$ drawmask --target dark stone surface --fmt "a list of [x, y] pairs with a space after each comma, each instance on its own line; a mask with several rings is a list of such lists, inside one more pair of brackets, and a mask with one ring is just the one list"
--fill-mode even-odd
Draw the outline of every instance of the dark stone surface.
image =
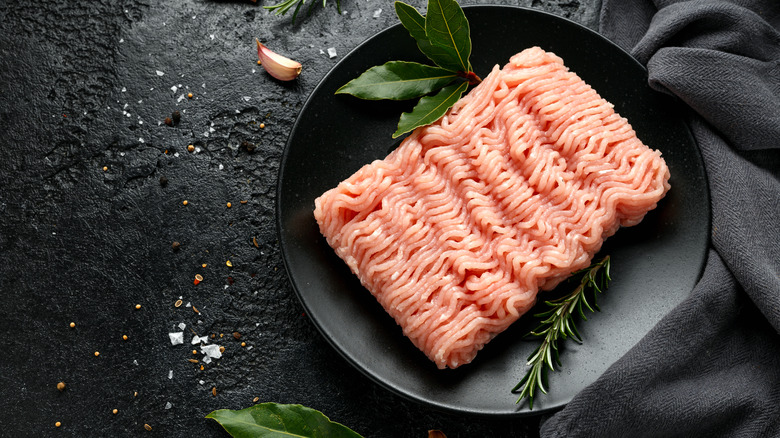
[[[389, 1], [342, 1], [340, 16], [333, 1], [295, 22], [269, 14], [258, 2], [185, 0], [180, 2], [118, 1], [61, 2], [9, 0], [0, 7], [0, 330], [3, 336], [0, 364], [0, 436], [227, 436], [215, 422], [202, 418], [213, 409], [250, 407], [254, 399], [308, 405], [368, 437], [425, 437], [428, 429], [438, 428], [451, 437], [536, 437], [540, 418], [501, 420], [455, 416], [406, 401], [376, 385], [346, 363], [308, 321], [287, 280], [277, 242], [274, 213], [276, 174], [289, 129], [308, 95], [330, 68], [360, 42], [397, 21]], [[256, 63], [254, 37], [304, 64], [303, 76], [288, 85], [272, 80]], [[595, 28], [599, 0], [490, 2], [540, 8]], [[189, 342], [194, 334], [216, 336], [211, 342], [225, 347], [224, 356], [200, 370]], [[185, 344], [172, 346], [167, 336], [186, 323]], [[181, 121], [171, 128], [162, 122], [178, 109]], [[339, 56], [332, 59], [321, 51], [334, 46]], [[196, 273], [205, 277], [201, 285], [192, 284]], [[55, 387], [61, 380], [68, 386], [62, 392]]]

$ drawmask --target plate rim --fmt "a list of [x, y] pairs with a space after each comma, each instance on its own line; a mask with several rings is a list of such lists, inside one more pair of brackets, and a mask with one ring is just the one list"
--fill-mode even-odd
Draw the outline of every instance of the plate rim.
[[[441, 412], [453, 414], [466, 414], [476, 417], [513, 419], [543, 415], [561, 409], [567, 405], [571, 400], [552, 405], [547, 405], [535, 410], [517, 410], [513, 412], [499, 412], [477, 411], [461, 408], [450, 403], [439, 402], [435, 403], [394, 386], [367, 370], [339, 346], [337, 342], [328, 335], [322, 325], [312, 315], [311, 309], [300, 292], [299, 284], [292, 274], [288, 254], [288, 244], [283, 237], [283, 227], [281, 203], [284, 173], [289, 158], [293, 135], [302, 123], [304, 112], [330, 76], [344, 64], [348, 62], [354, 53], [375, 40], [380, 40], [387, 34], [393, 32], [403, 24], [398, 22], [361, 41], [326, 72], [306, 98], [290, 130], [280, 158], [275, 193], [275, 201], [276, 229], [280, 251], [288, 280], [299, 302], [318, 332], [337, 353], [352, 367], [376, 384], [405, 399]], [[518, 5], [483, 4], [485, 5], [462, 5], [463, 10], [513, 9], [525, 14], [538, 15], [574, 26], [609, 45], [620, 52], [647, 75], [648, 69], [626, 50], [605, 36], [594, 30], [571, 19], [542, 10]], [[711, 228], [712, 218], [709, 184], [698, 143], [692, 133], [688, 120], [681, 113], [680, 121], [692, 143], [696, 145], [697, 161], [701, 162], [704, 176], [707, 209], [706, 216], [707, 223]], [[701, 278], [707, 259], [706, 250], [696, 282]], [[707, 236], [708, 248], [711, 241], [711, 236]]]

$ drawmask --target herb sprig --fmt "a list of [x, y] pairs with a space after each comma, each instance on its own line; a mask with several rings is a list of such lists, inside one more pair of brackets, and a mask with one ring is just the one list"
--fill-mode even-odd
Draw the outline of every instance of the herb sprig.
[[[588, 320], [583, 310], [583, 305], [592, 312], [600, 310], [596, 302], [597, 292], [602, 293], [608, 286], [611, 280], [610, 273], [610, 256], [605, 256], [602, 260], [582, 270], [575, 272], [571, 278], [582, 275], [578, 287], [568, 294], [558, 299], [544, 302], [551, 308], [534, 316], [543, 319], [536, 328], [529, 333], [530, 336], [544, 337], [541, 343], [528, 358], [527, 364], [531, 367], [526, 374], [511, 391], [516, 392], [522, 387], [519, 393], [519, 397], [516, 403], [520, 403], [523, 399], [528, 398], [529, 409], [533, 409], [534, 396], [537, 389], [546, 395], [548, 384], [548, 370], [555, 371], [553, 360], [561, 367], [558, 344], [559, 339], [565, 339], [569, 337], [578, 343], [582, 343], [582, 339], [573, 320], [578, 313], [583, 320]], [[585, 294], [591, 290], [593, 294], [593, 306], [588, 301]]]
[[415, 40], [419, 49], [435, 66], [405, 61], [390, 61], [380, 66], [372, 67], [337, 90], [335, 94], [349, 94], [365, 100], [397, 100], [420, 99], [412, 111], [401, 115], [397, 128], [392, 137], [396, 138], [420, 126], [431, 124], [440, 118], [459, 99], [469, 86], [482, 81], [473, 71], [470, 61], [471, 49], [470, 28], [464, 13], [456, 0], [429, 0], [425, 16], [408, 4], [398, 1], [394, 4], [396, 13], [403, 26]]
[[[306, 2], [306, 0], [284, 0], [276, 4], [268, 6], [264, 6], [264, 9], [273, 11], [275, 15], [285, 15], [294, 5], [295, 7], [292, 19], [293, 23], [294, 23], [301, 8]], [[307, 13], [310, 14], [316, 2], [312, 1], [307, 9]], [[336, 0], [337, 10], [341, 15], [340, 0]], [[322, 6], [325, 7], [327, 3], [327, 0], [322, 0]]]

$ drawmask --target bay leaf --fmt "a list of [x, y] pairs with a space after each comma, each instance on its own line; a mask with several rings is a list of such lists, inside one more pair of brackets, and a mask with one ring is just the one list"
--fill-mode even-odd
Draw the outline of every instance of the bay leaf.
[[350, 94], [362, 99], [371, 100], [387, 99], [392, 100], [405, 100], [420, 97], [449, 84], [458, 77], [455, 73], [441, 68], [413, 62], [401, 61], [391, 61], [379, 66], [372, 67], [359, 76], [338, 89], [335, 94]]
[[325, 415], [318, 411], [301, 405], [291, 404], [261, 403], [239, 410], [222, 409], [211, 412], [205, 417], [216, 420], [233, 438], [289, 438], [293, 437], [304, 438], [363, 438], [359, 434], [340, 424], [329, 420]]
[[429, 0], [425, 20], [425, 27], [427, 37], [433, 45], [442, 47], [454, 55], [458, 66], [456, 71], [467, 72], [472, 71], [469, 59], [471, 52], [471, 44], [469, 24], [462, 9], [455, 0]]
[[469, 85], [466, 81], [461, 83], [452, 84], [443, 88], [435, 95], [422, 97], [410, 113], [402, 113], [396, 131], [392, 136], [393, 139], [420, 126], [424, 126], [432, 123], [436, 121], [445, 114], [448, 109], [458, 100]]
[[426, 33], [426, 19], [414, 7], [399, 1], [394, 3], [397, 16], [404, 27], [415, 40], [420, 51], [433, 62], [440, 67], [450, 70], [454, 72], [460, 71], [461, 63], [457, 52], [451, 48], [433, 44], [428, 37]]

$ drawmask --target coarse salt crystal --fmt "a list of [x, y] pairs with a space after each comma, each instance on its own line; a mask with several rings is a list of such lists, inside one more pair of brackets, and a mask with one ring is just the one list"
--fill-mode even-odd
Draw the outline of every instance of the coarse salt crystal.
[[327, 49], [327, 52], [329, 56], [329, 58], [333, 58], [337, 56], [337, 53], [335, 47], [332, 47]]
[[156, 71], [157, 76], [163, 76], [164, 74], [165, 73], [159, 70]]
[[201, 360], [206, 364], [210, 364], [212, 361], [211, 357], [207, 356], [206, 356]]
[[200, 337], [196, 335], [192, 338], [191, 344], [194, 345], [201, 343], [208, 343], [208, 336], [204, 336]]
[[199, 384], [202, 385], [206, 384], [205, 383], [205, 381], [203, 380], [199, 380]]
[[169, 370], [168, 375], [168, 379], [172, 379], [173, 377], [173, 370]]
[[176, 345], [183, 344], [184, 342], [184, 333], [182, 332], [175, 332], [173, 333], [169, 333], [169, 337], [172, 345]]
[[165, 409], [168, 410], [172, 408], [172, 404], [171, 402], [167, 402], [165, 406]]
[[178, 89], [179, 88], [175, 85], [171, 87], [172, 92], [176, 93]]
[[382, 12], [382, 9], [380, 8], [376, 10], [375, 10], [372, 16], [374, 19], [379, 18]]
[[177, 102], [180, 102], [186, 99], [186, 96], [183, 94], [182, 94], [177, 98]]
[[186, 324], [182, 322], [183, 323], [179, 323], [178, 326], [181, 330], [184, 330], [186, 328]]
[[124, 87], [121, 89], [121, 93], [122, 91], [123, 93], [127, 91], [126, 87]]
[[221, 358], [222, 354], [220, 350], [220, 346], [215, 344], [205, 345], [201, 347], [201, 352], [210, 358], [217, 359]]

